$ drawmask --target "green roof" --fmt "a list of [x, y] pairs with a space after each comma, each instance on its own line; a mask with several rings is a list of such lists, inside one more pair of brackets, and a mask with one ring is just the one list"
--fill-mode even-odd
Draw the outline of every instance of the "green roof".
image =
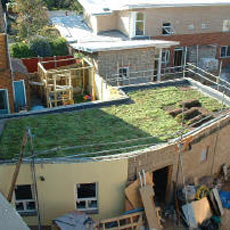
[[[128, 95], [131, 99], [133, 103], [128, 104], [92, 109], [87, 109], [75, 112], [64, 113], [44, 115], [14, 119], [7, 121], [6, 125], [0, 140], [0, 159], [10, 159], [15, 157], [19, 154], [23, 137], [26, 127], [30, 127], [34, 137], [34, 148], [36, 152], [47, 150], [57, 147], [62, 147], [89, 145], [95, 146], [82, 147], [65, 150], [54, 151], [43, 155], [39, 155], [39, 157], [61, 157], [83, 153], [83, 156], [89, 156], [93, 153], [106, 150], [105, 152], [96, 154], [99, 155], [112, 154], [131, 151], [142, 148], [144, 145], [149, 146], [163, 142], [171, 137], [165, 135], [181, 130], [181, 121], [168, 114], [167, 109], [179, 108], [181, 102], [190, 99], [198, 99], [202, 106], [210, 112], [216, 111], [221, 109], [221, 105], [218, 101], [203, 94], [197, 90], [190, 88], [164, 87], [163, 88], [140, 90], [129, 92]], [[129, 150], [113, 151], [109, 152], [112, 149], [122, 148], [127, 146]], [[114, 144], [109, 142], [116, 142], [118, 141], [125, 141], [124, 143]], [[25, 155], [30, 155], [27, 147]], [[101, 145], [98, 143], [110, 143], [110, 144]], [[126, 141], [130, 139], [139, 139], [132, 141]], [[159, 135], [164, 135], [164, 136], [153, 138]], [[131, 147], [139, 145], [141, 147]]]

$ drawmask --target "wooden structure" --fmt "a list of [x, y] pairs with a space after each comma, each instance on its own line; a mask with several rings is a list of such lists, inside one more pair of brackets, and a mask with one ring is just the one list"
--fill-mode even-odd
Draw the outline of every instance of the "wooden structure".
[[[41, 89], [42, 98], [45, 98], [46, 104], [48, 108], [55, 107], [62, 105], [74, 104], [74, 96], [88, 92], [92, 96], [92, 100], [95, 100], [95, 78], [94, 73], [95, 73], [93, 65], [86, 59], [84, 58], [81, 60], [74, 58], [59, 60], [53, 60], [41, 62], [38, 63], [38, 74], [40, 79]], [[60, 62], [61, 64], [62, 62], [62, 67], [58, 67]], [[68, 64], [63, 66], [63, 61]], [[73, 64], [69, 64], [71, 60]]]
[[98, 225], [96, 227], [97, 230], [136, 230], [140, 230], [140, 229], [143, 224], [144, 212], [135, 212], [135, 213], [124, 215], [117, 217], [111, 218], [104, 220], [100, 221]]

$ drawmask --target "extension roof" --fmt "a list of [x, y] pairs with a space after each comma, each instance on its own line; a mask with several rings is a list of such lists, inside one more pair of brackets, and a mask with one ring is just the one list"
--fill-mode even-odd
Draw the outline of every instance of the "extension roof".
[[145, 8], [153, 8], [174, 7], [181, 7], [202, 6], [221, 6], [230, 5], [230, 0], [79, 0], [79, 1], [84, 8], [93, 15], [103, 15], [110, 14], [114, 11], [118, 11], [130, 9]]

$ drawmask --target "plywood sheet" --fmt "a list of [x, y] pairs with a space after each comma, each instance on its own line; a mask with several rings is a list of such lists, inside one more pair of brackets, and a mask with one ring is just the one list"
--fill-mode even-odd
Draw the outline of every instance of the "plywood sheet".
[[[126, 197], [129, 201], [133, 207], [134, 209], [143, 207], [143, 205], [141, 199], [139, 190], [140, 186], [140, 183], [138, 178], [136, 181], [135, 181], [131, 184], [125, 189], [125, 195]], [[146, 172], [146, 184], [149, 185], [153, 186], [152, 174], [151, 174], [148, 172]]]
[[206, 196], [203, 198], [197, 201], [194, 201], [186, 205], [182, 206], [182, 209], [188, 222], [190, 223], [190, 227], [195, 228], [193, 227], [197, 227], [200, 223], [201, 224], [207, 219], [211, 218], [212, 216], [212, 214], [209, 202]]
[[209, 202], [207, 198], [208, 197], [205, 197], [197, 201], [192, 202], [192, 206], [194, 211], [194, 216], [197, 223], [199, 224], [203, 223], [203, 221], [212, 217], [212, 214]]
[[154, 202], [154, 193], [153, 188], [151, 185], [147, 185], [143, 187], [142, 187], [139, 189], [143, 205], [145, 210], [145, 215], [146, 213], [147, 220], [149, 227], [150, 230], [159, 230], [160, 228], [158, 221], [159, 223], [159, 221], [157, 217], [157, 213]]

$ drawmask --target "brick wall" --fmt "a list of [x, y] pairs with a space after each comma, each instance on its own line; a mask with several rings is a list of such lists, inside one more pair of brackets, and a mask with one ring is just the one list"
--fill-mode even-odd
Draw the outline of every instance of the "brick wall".
[[6, 39], [6, 35], [4, 34], [0, 34], [0, 89], [7, 89], [8, 91], [9, 103], [11, 112], [14, 112], [14, 99], [12, 85], [11, 75], [9, 67], [8, 56], [7, 52]]
[[[184, 175], [187, 179], [196, 177], [200, 178], [204, 176], [212, 175], [218, 172], [224, 163], [229, 167], [230, 165], [230, 151], [228, 147], [230, 127], [230, 118], [224, 118], [220, 123], [216, 123], [209, 126], [202, 130], [197, 134], [194, 137], [191, 143], [191, 150], [182, 152], [183, 157]], [[171, 165], [173, 166], [172, 181], [176, 181], [176, 176], [178, 164], [178, 153], [177, 144], [168, 145], [159, 149], [146, 152], [138, 156], [129, 159], [128, 174], [129, 180], [134, 180], [138, 172], [142, 169], [147, 171], [152, 172], [165, 167]], [[207, 160], [201, 163], [201, 155], [202, 151], [208, 149]]]
[[[187, 46], [190, 47], [198, 45], [201, 46], [212, 45], [216, 45], [216, 58], [223, 61], [223, 66], [225, 66], [230, 65], [230, 58], [220, 58], [220, 47], [226, 45], [230, 45], [230, 32], [219, 32], [217, 33], [210, 33], [190, 34], [177, 35], [165, 36], [155, 36], [151, 38], [153, 39], [157, 39], [171, 41], [179, 41], [180, 43], [179, 47], [183, 47]], [[174, 53], [174, 47], [172, 47], [171, 50], [171, 59], [170, 57], [171, 63], [169, 64], [173, 65]]]

